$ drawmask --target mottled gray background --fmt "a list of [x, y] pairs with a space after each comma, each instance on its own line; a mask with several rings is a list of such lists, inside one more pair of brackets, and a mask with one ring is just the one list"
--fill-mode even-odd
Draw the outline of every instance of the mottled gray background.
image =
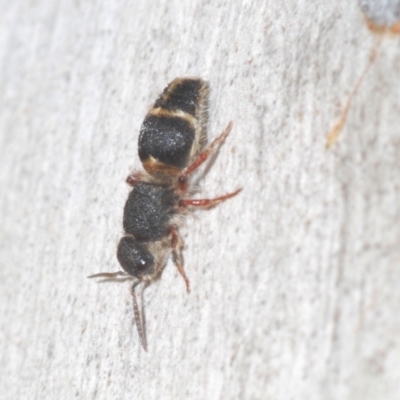
[[[400, 398], [400, 36], [384, 35], [376, 58], [351, 105], [348, 118], [337, 144], [327, 151], [324, 142], [380, 36], [368, 30], [360, 8], [374, 1], [248, 0], [238, 1], [174, 0], [96, 1], [0, 0], [0, 399], [151, 399], [396, 400]], [[186, 295], [183, 282], [169, 261], [161, 280], [149, 287], [144, 295], [149, 353], [142, 351], [133, 322], [129, 283], [101, 284], [85, 279], [88, 274], [119, 269], [114, 250], [121, 234], [122, 209], [129, 189], [123, 181], [129, 172], [141, 167], [137, 155], [138, 132], [146, 111], [164, 86], [176, 76], [200, 75], [211, 84], [209, 138], [216, 137], [231, 119], [235, 128], [199, 188], [202, 195], [214, 196], [243, 186], [244, 191], [236, 198], [210, 211], [198, 212], [184, 226], [186, 271], [192, 282], [192, 294]]]

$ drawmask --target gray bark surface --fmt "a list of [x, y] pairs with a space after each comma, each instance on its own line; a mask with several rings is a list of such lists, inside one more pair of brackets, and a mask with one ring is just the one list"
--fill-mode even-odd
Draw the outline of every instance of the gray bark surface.
[[[194, 1], [188, 0], [86, 1], [0, 1], [0, 399], [301, 399], [398, 400], [400, 394], [400, 37], [393, 34], [383, 37], [375, 59], [351, 104], [345, 124], [336, 144], [326, 150], [325, 141], [380, 36], [368, 29], [358, 1]], [[129, 283], [99, 283], [86, 279], [89, 274], [119, 270], [114, 250], [122, 233], [122, 211], [129, 189], [124, 181], [129, 172], [142, 168], [137, 154], [137, 135], [147, 110], [166, 84], [177, 76], [205, 77], [211, 84], [209, 139], [216, 137], [232, 119], [235, 128], [200, 183], [198, 197], [211, 197], [243, 187], [243, 193], [214, 209], [190, 215], [181, 231], [185, 241], [185, 268], [193, 289], [189, 296], [171, 260], [160, 279], [143, 293], [149, 353], [142, 350], [134, 324]]]

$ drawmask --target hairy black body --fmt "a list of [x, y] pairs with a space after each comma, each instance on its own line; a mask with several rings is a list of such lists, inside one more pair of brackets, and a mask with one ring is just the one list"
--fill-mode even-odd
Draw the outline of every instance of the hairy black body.
[[127, 177], [127, 183], [133, 187], [124, 206], [123, 226], [125, 234], [120, 240], [117, 251], [117, 258], [124, 271], [96, 274], [89, 277], [115, 278], [120, 276], [131, 277], [134, 281], [131, 291], [136, 325], [143, 348], [147, 350], [147, 345], [140, 312], [136, 301], [135, 288], [141, 282], [150, 283], [159, 277], [170, 254], [179, 272], [184, 279], [188, 293], [191, 286], [184, 270], [181, 252], [183, 242], [179, 235], [180, 217], [187, 213], [188, 208], [199, 207], [211, 207], [238, 194], [240, 190], [211, 199], [187, 199], [191, 174], [199, 168], [225, 139], [231, 130], [232, 122], [209, 146], [205, 148], [208, 99], [208, 84], [200, 78], [177, 78], [167, 86], [145, 118], [140, 131], [139, 142], [139, 157], [147, 173], [135, 173]]
[[134, 187], [130, 193], [124, 209], [123, 226], [126, 233], [130, 234], [138, 241], [146, 242], [159, 240], [169, 234], [170, 227], [169, 223], [172, 216], [178, 212], [178, 204], [179, 198], [171, 187], [144, 182], [139, 182]]

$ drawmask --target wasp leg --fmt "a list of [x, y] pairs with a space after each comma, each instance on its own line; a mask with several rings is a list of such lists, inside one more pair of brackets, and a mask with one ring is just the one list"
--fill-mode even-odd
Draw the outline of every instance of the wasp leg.
[[237, 195], [242, 189], [240, 188], [234, 192], [221, 196], [211, 199], [181, 199], [179, 202], [179, 206], [182, 207], [212, 207], [233, 197]]
[[198, 156], [193, 162], [193, 163], [186, 168], [178, 178], [178, 183], [180, 190], [184, 192], [187, 191], [188, 185], [188, 177], [207, 160], [212, 153], [217, 149], [217, 147], [221, 145], [231, 131], [233, 126], [233, 122], [231, 121], [223, 132], [202, 152]]
[[133, 173], [126, 178], [126, 183], [131, 186], [134, 187], [137, 183], [145, 181], [147, 181], [146, 176], [144, 173], [140, 172], [137, 172]]
[[182, 249], [184, 245], [183, 241], [179, 234], [178, 230], [175, 228], [171, 228], [171, 243], [173, 258], [173, 260], [180, 274], [184, 280], [186, 285], [187, 293], [190, 293], [190, 282], [184, 270], [183, 265]]

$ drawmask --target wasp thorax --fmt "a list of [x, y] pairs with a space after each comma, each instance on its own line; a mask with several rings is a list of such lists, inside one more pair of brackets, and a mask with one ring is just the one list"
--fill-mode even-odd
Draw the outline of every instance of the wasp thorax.
[[171, 188], [167, 186], [157, 185], [144, 182], [139, 182], [134, 187], [130, 193], [124, 209], [123, 226], [126, 233], [134, 236], [135, 239], [141, 242], [150, 242], [159, 240], [168, 235], [170, 228], [170, 220], [173, 214], [176, 213], [176, 209], [178, 202], [178, 198]]

